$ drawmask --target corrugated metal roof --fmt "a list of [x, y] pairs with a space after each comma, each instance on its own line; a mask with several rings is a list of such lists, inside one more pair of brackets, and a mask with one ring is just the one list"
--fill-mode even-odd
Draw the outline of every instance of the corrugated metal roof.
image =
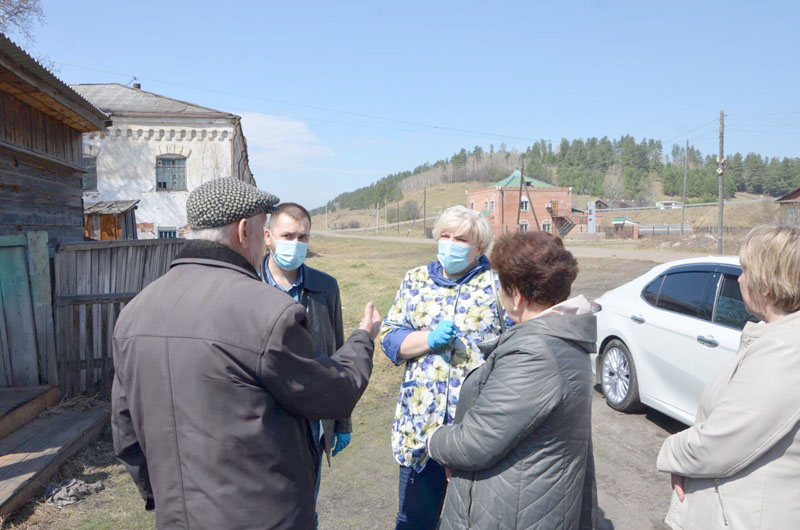
[[[506, 187], [510, 186], [515, 187], [520, 187], [520, 178], [521, 174], [520, 170], [515, 170], [512, 174], [494, 184], [495, 187]], [[550, 187], [554, 187], [553, 185], [538, 179], [526, 176], [525, 179], [527, 186], [532, 187], [539, 187], [543, 188]]]
[[2, 82], [2, 90], [8, 93], [50, 116], [55, 118], [76, 129], [86, 132], [103, 129], [108, 121], [108, 116], [67, 85], [4, 34], [0, 32], [0, 71], [5, 71]]
[[117, 214], [125, 212], [136, 206], [140, 200], [119, 200], [117, 201], [103, 201], [92, 203], [84, 203], [84, 215], [95, 214]]
[[110, 115], [138, 114], [181, 115], [213, 117], [235, 117], [232, 114], [182, 101], [117, 83], [110, 84], [75, 84], [70, 86], [93, 104]]

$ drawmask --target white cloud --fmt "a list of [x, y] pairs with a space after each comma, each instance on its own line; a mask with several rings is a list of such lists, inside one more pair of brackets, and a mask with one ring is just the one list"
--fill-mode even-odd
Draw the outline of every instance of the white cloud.
[[305, 122], [288, 117], [257, 112], [241, 112], [243, 129], [247, 142], [251, 169], [256, 175], [269, 171], [281, 171], [304, 170], [314, 167], [321, 161], [334, 155], [333, 149], [321, 143]]

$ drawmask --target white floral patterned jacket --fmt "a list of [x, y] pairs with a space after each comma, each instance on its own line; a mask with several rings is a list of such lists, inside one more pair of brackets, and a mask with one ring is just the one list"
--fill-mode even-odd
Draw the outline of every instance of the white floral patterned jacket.
[[507, 325], [511, 325], [490, 282], [495, 281], [495, 289], [499, 291], [499, 282], [496, 275], [491, 272], [488, 259], [484, 256], [475, 268], [457, 282], [449, 280], [442, 275], [440, 263], [436, 262], [410, 270], [405, 276], [396, 297], [383, 322], [380, 337], [384, 352], [395, 364], [403, 363], [397, 357], [401, 341], [412, 331], [432, 331], [441, 320], [454, 320], [458, 333], [456, 340], [451, 344], [406, 362], [393, 425], [392, 444], [394, 457], [400, 465], [413, 468], [419, 473], [425, 466], [428, 459], [426, 448], [427, 435], [437, 426], [452, 423], [462, 382], [469, 372], [483, 363], [484, 359], [477, 344], [496, 338], [501, 332], [500, 314]]

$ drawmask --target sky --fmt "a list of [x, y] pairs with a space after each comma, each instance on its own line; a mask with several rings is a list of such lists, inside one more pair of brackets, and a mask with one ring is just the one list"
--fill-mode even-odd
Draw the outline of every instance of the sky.
[[21, 43], [34, 54], [48, 57], [66, 83], [131, 83], [135, 75], [142, 89], [241, 115], [256, 184], [286, 201], [297, 201], [313, 209], [341, 192], [367, 185], [386, 175], [451, 156], [462, 148], [505, 146], [522, 150], [538, 139], [552, 140], [629, 135], [663, 140], [668, 154], [672, 144], [690, 142], [705, 154], [718, 151], [718, 119], [721, 109], [726, 113], [725, 151], [784, 157], [800, 157], [800, 67], [800, 39], [795, 35], [800, 9], [796, 2], [626, 2], [622, 1], [552, 2], [533, 1], [315, 2], [139, 0], [135, 2], [42, 0], [46, 22], [35, 30], [36, 43]]

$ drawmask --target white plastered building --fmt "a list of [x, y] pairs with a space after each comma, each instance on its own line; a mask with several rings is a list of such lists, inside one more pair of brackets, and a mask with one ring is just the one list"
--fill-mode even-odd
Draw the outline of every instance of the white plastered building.
[[87, 172], [84, 181], [84, 203], [139, 200], [135, 214], [138, 239], [183, 237], [187, 228], [185, 205], [189, 193], [204, 182], [215, 178], [232, 176], [251, 184], [256, 185], [248, 164], [247, 146], [239, 116], [166, 97], [142, 90], [137, 83], [132, 87], [119, 84], [79, 84], [70, 86], [86, 99], [111, 117], [113, 125], [103, 131], [83, 134], [84, 166]]

